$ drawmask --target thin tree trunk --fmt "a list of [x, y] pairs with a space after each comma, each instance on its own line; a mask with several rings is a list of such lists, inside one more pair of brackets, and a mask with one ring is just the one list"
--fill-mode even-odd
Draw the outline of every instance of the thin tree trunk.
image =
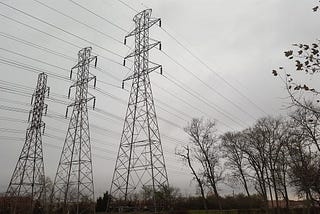
[[268, 187], [270, 196], [271, 204], [272, 208], [274, 208], [274, 204], [273, 200], [272, 189], [271, 187], [269, 175], [268, 174], [266, 169], [266, 174], [268, 183]]
[[205, 169], [209, 179], [210, 183], [211, 186], [214, 192], [216, 198], [218, 202], [219, 209], [222, 210], [222, 207], [220, 198], [219, 194], [217, 190], [216, 184], [214, 171], [213, 169], [214, 167], [212, 165], [208, 156], [208, 152], [204, 149], [203, 144], [202, 146], [200, 142], [198, 142], [198, 146], [200, 147], [202, 153], [203, 153], [205, 160]]
[[208, 210], [207, 204], [207, 200], [206, 200], [204, 191], [203, 184], [201, 180], [196, 173], [191, 163], [190, 156], [190, 152], [189, 147], [185, 148], [187, 149], [187, 159], [188, 165], [192, 172], [192, 173], [195, 177], [198, 183], [200, 190], [203, 201], [203, 205], [205, 210]]
[[285, 197], [286, 204], [286, 208], [289, 209], [289, 198], [287, 189], [286, 180], [286, 174], [285, 170], [286, 171], [285, 167], [283, 167], [283, 186], [285, 195], [284, 199]]
[[242, 177], [244, 187], [248, 197], [250, 197], [250, 193], [249, 192], [247, 183], [242, 169], [243, 168], [239, 167], [240, 175], [241, 173], [241, 179]]
[[279, 205], [279, 199], [277, 189], [277, 185], [274, 173], [274, 170], [272, 169], [273, 172], [271, 174], [273, 186], [275, 197], [276, 203], [276, 207], [278, 211]]

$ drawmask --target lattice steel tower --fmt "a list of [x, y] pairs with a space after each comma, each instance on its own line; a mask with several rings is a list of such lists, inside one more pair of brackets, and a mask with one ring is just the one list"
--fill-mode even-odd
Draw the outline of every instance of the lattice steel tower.
[[[45, 182], [42, 143], [42, 134], [46, 125], [42, 120], [42, 116], [47, 112], [47, 106], [44, 102], [46, 94], [49, 95], [49, 89], [47, 86], [47, 75], [44, 73], [39, 73], [37, 84], [35, 91], [32, 96], [31, 102], [33, 106], [31, 111], [29, 113], [28, 121], [30, 122], [26, 131], [26, 135], [25, 142], [15, 168], [7, 190], [6, 195], [9, 199], [9, 204], [12, 210], [13, 209], [18, 213], [20, 212], [27, 213], [32, 210], [34, 207], [36, 201], [40, 202], [43, 193]], [[25, 208], [19, 211], [19, 206], [23, 205], [20, 209]], [[21, 204], [22, 201], [25, 204]]]
[[158, 18], [150, 18], [152, 9], [147, 9], [134, 16], [133, 20], [135, 23], [135, 29], [124, 38], [126, 44], [126, 37], [135, 36], [135, 50], [124, 59], [124, 65], [127, 58], [134, 57], [134, 73], [123, 81], [132, 80], [131, 90], [118, 153], [110, 191], [114, 201], [109, 204], [109, 208], [115, 206], [132, 204], [136, 195], [142, 191], [149, 191], [151, 194], [147, 203], [145, 199], [141, 199], [136, 203], [146, 203], [151, 206], [156, 210], [160, 207], [159, 198], [157, 198], [155, 193], [164, 189], [169, 186], [167, 175], [156, 114], [149, 75], [154, 70], [159, 69], [162, 71], [162, 66], [149, 61], [149, 50], [157, 46], [161, 47], [160, 41], [149, 43], [149, 28], [162, 21]]
[[70, 120], [65, 140], [55, 178], [51, 197], [51, 201], [53, 208], [53, 212], [64, 213], [94, 213], [94, 190], [92, 168], [92, 162], [90, 138], [87, 103], [91, 100], [93, 100], [93, 108], [95, 105], [95, 97], [90, 95], [88, 92], [88, 85], [90, 81], [94, 80], [94, 87], [96, 82], [96, 77], [89, 72], [89, 65], [94, 59], [96, 67], [97, 57], [91, 55], [92, 47], [87, 47], [80, 50], [78, 54], [78, 63], [71, 69], [70, 78], [71, 79], [73, 70], [77, 68], [77, 78], [75, 83], [70, 87], [68, 96], [70, 97], [70, 92], [73, 87], [75, 87], [75, 97], [74, 102], [67, 107], [66, 116], [68, 115], [68, 108], [73, 106], [73, 109]]

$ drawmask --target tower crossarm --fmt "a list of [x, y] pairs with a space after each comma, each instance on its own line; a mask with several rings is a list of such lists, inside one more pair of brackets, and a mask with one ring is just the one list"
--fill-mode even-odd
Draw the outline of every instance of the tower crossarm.
[[140, 73], [135, 73], [129, 76], [122, 81], [124, 82], [130, 80], [131, 80], [138, 77], [138, 75], [146, 75], [158, 69], [160, 69], [160, 74], [162, 74], [162, 65], [154, 63], [150, 61], [148, 62], [154, 66], [150, 67], [149, 68], [144, 70]]
[[[161, 18], [149, 18], [149, 21], [147, 23], [143, 23], [142, 26], [136, 26], [134, 30], [129, 33], [129, 34], [125, 36], [124, 43], [125, 44], [126, 44], [126, 40], [128, 37], [135, 36], [135, 35], [140, 33], [150, 28], [154, 25], [158, 23], [159, 27], [161, 27]], [[150, 9], [146, 9], [148, 10], [145, 10], [136, 15], [135, 16], [133, 20], [134, 21], [136, 22], [137, 20], [141, 19], [142, 16], [147, 16], [144, 14], [149, 13], [151, 14], [152, 10]]]
[[161, 51], [161, 43], [160, 41], [156, 41], [156, 42], [150, 44], [146, 47], [144, 49], [136, 50], [131, 53], [124, 58], [125, 59], [127, 59], [135, 56], [138, 55], [143, 54], [141, 53], [146, 52], [155, 47], [158, 46]]
[[71, 68], [71, 70], [73, 70], [79, 67], [81, 67], [87, 64], [88, 66], [94, 59], [95, 61], [94, 67], [98, 66], [97, 65], [97, 56], [93, 56], [91, 57], [78, 62], [76, 65]]

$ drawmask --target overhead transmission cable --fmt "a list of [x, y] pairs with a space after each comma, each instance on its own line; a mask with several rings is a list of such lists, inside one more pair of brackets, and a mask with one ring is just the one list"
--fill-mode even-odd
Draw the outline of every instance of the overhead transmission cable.
[[[17, 9], [16, 8], [9, 6], [6, 4], [5, 5], [7, 6], [11, 8]], [[22, 11], [18, 9], [17, 8], [18, 11], [24, 13], [24, 14], [26, 13]], [[0, 1], [1, 4], [5, 4], [3, 3], [1, 3]], [[31, 16], [33, 17], [32, 14]], [[29, 13], [28, 15], [30, 15]], [[118, 56], [120, 56], [119, 54]], [[36, 18], [36, 17], [35, 16], [35, 18]], [[46, 22], [45, 21], [45, 23], [46, 23]], [[50, 24], [50, 23], [49, 22], [49, 24]], [[63, 30], [63, 29], [62, 28], [62, 30]]]
[[58, 13], [63, 16], [68, 18], [88, 28], [89, 28], [94, 31], [99, 33], [99, 34], [103, 35], [108, 38], [113, 40], [114, 41], [118, 43], [123, 44], [123, 42], [117, 39], [112, 36], [101, 31], [89, 25], [74, 18], [73, 17], [62, 12], [57, 9], [50, 6], [41, 1], [37, 0], [32, 0], [43, 6]]
[[85, 7], [78, 3], [72, 0], [67, 0], [70, 2], [74, 4], [75, 5], [76, 5], [84, 10], [85, 10], [90, 13], [100, 18], [110, 24], [126, 33], [128, 33], [128, 31], [120, 26], [109, 20], [99, 15], [91, 10], [90, 10], [86, 7]]
[[[0, 17], [1, 16], [14, 22], [29, 28], [33, 30], [37, 31], [53, 38], [65, 43], [69, 45], [78, 48], [76, 49], [80, 49], [83, 48], [75, 44], [64, 39], [62, 39], [56, 36], [39, 29], [27, 24], [16, 19], [14, 19], [10, 17], [0, 13]], [[122, 64], [110, 58], [100, 54], [95, 54], [102, 58], [114, 63], [121, 66], [122, 68]]]
[[209, 70], [213, 73], [220, 79], [236, 92], [243, 97], [263, 113], [267, 115], [269, 114], [266, 111], [253, 101], [247, 96], [234, 86], [220, 74], [214, 70], [206, 63], [199, 57], [196, 55], [188, 48], [184, 45], [163, 27], [161, 29], [171, 38], [176, 42], [185, 50], [198, 61]]
[[[269, 114], [266, 111], [253, 101], [247, 96], [234, 86], [220, 74], [213, 69], [205, 62], [199, 57], [195, 54], [174, 36], [164, 27], [166, 26], [162, 26], [160, 29], [164, 32], [172, 39], [181, 47], [185, 50], [201, 64], [214, 74], [220, 79], [224, 82], [231, 88], [248, 101], [254, 106], [258, 109], [263, 113], [267, 115]], [[116, 0], [118, 1], [125, 6], [130, 9], [136, 12], [138, 12], [138, 11], [126, 3], [125, 3], [121, 0]]]
[[[238, 89], [234, 86], [220, 74], [213, 69], [199, 57], [195, 54], [181, 42], [176, 38], [163, 26], [160, 29], [164, 32], [180, 46], [185, 50], [201, 64], [214, 74], [220, 79], [224, 82], [231, 88], [248, 101], [254, 106], [262, 112], [267, 115], [269, 114], [266, 111], [244, 94]], [[120, 0], [116, 0], [128, 8], [136, 12], [138, 12], [138, 11], [126, 3]]]
[[[12, 35], [4, 34], [1, 32], [0, 31], [0, 36], [4, 36], [6, 38], [11, 39], [15, 41], [20, 42], [27, 45], [38, 49], [49, 53], [60, 57], [65, 58], [73, 62], [74, 61], [76, 61], [77, 60], [69, 56], [63, 54], [33, 43], [21, 39], [13, 36]], [[172, 93], [171, 93], [166, 89], [154, 83], [154, 85], [155, 85], [162, 90], [165, 91], [172, 96], [173, 96], [182, 101], [186, 104], [190, 106], [192, 109], [196, 109], [201, 112], [201, 110], [198, 108], [194, 106], [190, 105], [191, 104], [187, 102]], [[160, 99], [155, 99], [156, 101], [173, 109], [177, 112], [189, 118], [191, 116], [187, 114], [166, 104], [166, 103], [159, 100]], [[109, 73], [105, 73], [103, 69], [97, 66], [96, 69], [97, 70], [103, 72], [103, 74], [106, 74], [119, 82], [122, 81], [121, 79], [116, 77]], [[105, 84], [111, 85], [118, 88], [122, 88], [119, 86], [113, 85], [109, 83], [105, 83], [104, 81]], [[99, 80], [96, 81], [100, 82], [104, 82], [100, 80]], [[207, 114], [203, 112], [202, 112], [203, 114]], [[25, 55], [22, 56], [25, 57]], [[9, 51], [12, 52], [14, 51]]]
[[1, 4], [12, 9], [13, 10], [17, 11], [23, 14], [36, 20], [61, 31], [65, 33], [74, 37], [78, 38], [78, 39], [88, 43], [89, 44], [93, 45], [110, 53], [118, 57], [122, 58], [123, 57], [119, 54], [100, 45], [83, 38], [83, 37], [80, 36], [70, 32], [57, 26], [42, 19], [32, 15], [24, 11], [12, 6], [2, 2], [0, 2], [0, 4]]
[[[236, 107], [237, 109], [250, 116], [251, 118], [255, 119], [257, 119], [248, 112], [243, 109], [237, 104], [232, 101], [223, 95], [212, 87], [202, 80], [196, 75], [180, 63], [172, 57], [165, 52], [162, 51], [164, 54], [165, 55], [170, 58], [173, 62], [181, 67], [186, 71], [191, 74], [191, 75], [197, 79], [203, 84], [211, 90], [213, 91], [220, 96]], [[94, 12], [90, 11], [91, 13], [104, 20], [104, 17], [101, 16]], [[220, 108], [220, 112], [221, 110], [222, 109], [215, 104], [216, 108]], [[77, 3], [76, 3], [78, 6], [83, 7], [83, 6]], [[244, 125], [240, 125], [238, 122], [238, 125], [242, 126]], [[70, 0], [68, 0], [72, 2], [74, 1]]]
[[[105, 115], [111, 116], [116, 119], [120, 121], [122, 121], [122, 118], [111, 113], [105, 111], [96, 107], [94, 112], [97, 112], [102, 114]], [[49, 118], [53, 116], [55, 118], [65, 119], [64, 116], [60, 115], [58, 115], [60, 114], [55, 112], [51, 110], [50, 109], [51, 114], [47, 115]], [[28, 111], [25, 109], [18, 108], [11, 110], [10, 107], [6, 106], [4, 108], [4, 105], [1, 109], [7, 110], [10, 111], [16, 111], [21, 112]], [[180, 126], [174, 123], [173, 122], [161, 117], [160, 119], [165, 122], [170, 124], [180, 129], [182, 129]], [[58, 100], [60, 104], [68, 104], [67, 102]], [[24, 95], [27, 97], [30, 95], [28, 94]], [[53, 100], [51, 99], [53, 98], [48, 98], [48, 100]], [[53, 99], [55, 101], [57, 101], [57, 99]], [[15, 89], [10, 89], [11, 91]], [[25, 91], [21, 91], [19, 92], [23, 92]], [[174, 139], [173, 137], [172, 139]]]
[[[11, 18], [4, 16], [7, 18], [8, 18], [12, 20]], [[222, 124], [224, 123], [220, 121], [221, 125]], [[232, 128], [230, 126], [227, 127]], [[198, 99], [197, 95], [196, 98]], [[34, 29], [33, 26], [32, 29]], [[22, 22], [17, 22], [20, 23]], [[16, 21], [15, 19], [14, 21]], [[110, 60], [109, 58], [108, 60]], [[118, 62], [117, 64], [119, 64]], [[1, 14], [0, 13], [0, 15], [1, 15]], [[31, 26], [30, 25], [30, 27], [31, 27]], [[41, 32], [41, 31], [40, 30], [40, 32]], [[47, 33], [46, 32], [46, 34], [47, 34]], [[55, 36], [55, 38], [56, 38], [56, 37]], [[72, 43], [71, 42], [71, 44], [72, 44]], [[79, 48], [80, 48], [80, 47], [79, 46]], [[126, 68], [127, 68], [127, 67], [126, 66]], [[175, 84], [175, 83], [174, 82], [174, 84]], [[239, 124], [238, 123], [238, 125], [239, 125]]]

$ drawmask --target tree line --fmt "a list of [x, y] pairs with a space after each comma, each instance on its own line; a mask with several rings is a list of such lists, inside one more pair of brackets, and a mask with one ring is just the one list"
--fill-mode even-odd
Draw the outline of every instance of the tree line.
[[307, 206], [320, 206], [320, 109], [309, 102], [305, 103], [306, 107], [298, 106], [286, 117], [266, 117], [258, 119], [252, 126], [240, 131], [228, 132], [221, 135], [217, 135], [216, 123], [213, 121], [196, 118], [192, 120], [185, 130], [189, 137], [187, 145], [177, 148], [176, 153], [184, 163], [188, 166], [199, 189], [200, 194], [203, 200], [203, 208], [207, 210], [207, 195], [213, 195], [222, 210], [221, 201], [221, 194], [218, 187], [225, 183], [234, 184], [242, 187], [243, 192], [249, 198], [253, 195], [257, 195], [261, 197], [265, 207], [268, 207], [268, 201], [271, 201], [271, 207], [280, 208], [280, 201], [285, 201], [285, 207], [289, 208], [290, 195], [294, 194], [299, 197], [307, 201]]

